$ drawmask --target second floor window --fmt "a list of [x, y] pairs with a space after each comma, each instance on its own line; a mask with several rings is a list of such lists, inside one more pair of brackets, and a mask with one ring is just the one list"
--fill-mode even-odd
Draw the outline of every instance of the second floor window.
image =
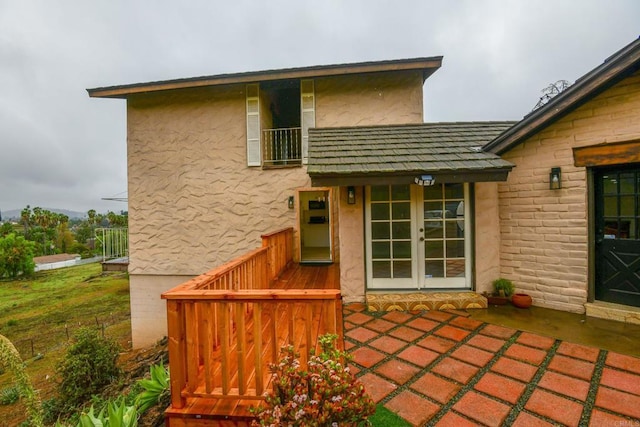
[[315, 104], [312, 80], [283, 80], [278, 81], [247, 85], [247, 157], [249, 166], [275, 167], [288, 166], [296, 166], [306, 163], [307, 151], [308, 129], [315, 126]]

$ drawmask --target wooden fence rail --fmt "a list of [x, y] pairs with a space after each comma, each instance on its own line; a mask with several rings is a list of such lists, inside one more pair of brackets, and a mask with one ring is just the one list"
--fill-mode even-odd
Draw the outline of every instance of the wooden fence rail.
[[261, 399], [268, 388], [270, 376], [268, 365], [277, 362], [280, 348], [285, 345], [293, 345], [305, 364], [312, 349], [316, 349], [318, 336], [328, 333], [342, 334], [341, 303], [340, 291], [335, 289], [269, 289], [270, 285], [292, 261], [292, 228], [262, 236], [264, 246], [164, 293], [162, 297], [167, 300], [169, 358], [171, 370], [172, 408], [183, 408], [187, 398], [207, 397], [219, 399]]

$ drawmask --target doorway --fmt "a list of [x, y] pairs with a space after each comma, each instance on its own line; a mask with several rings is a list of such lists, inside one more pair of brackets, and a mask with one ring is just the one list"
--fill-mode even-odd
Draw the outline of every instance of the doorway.
[[299, 198], [300, 238], [300, 263], [332, 263], [332, 259], [331, 242], [332, 238], [331, 233], [331, 223], [330, 192], [327, 190], [317, 190], [313, 191], [300, 191], [298, 194]]
[[595, 190], [594, 194], [595, 204], [595, 300], [640, 307], [640, 164], [629, 167], [620, 167], [594, 170]]
[[367, 285], [369, 289], [415, 290], [420, 289], [470, 289], [471, 270], [469, 228], [469, 186], [465, 183], [427, 185], [394, 185], [372, 186], [366, 188], [366, 245]]

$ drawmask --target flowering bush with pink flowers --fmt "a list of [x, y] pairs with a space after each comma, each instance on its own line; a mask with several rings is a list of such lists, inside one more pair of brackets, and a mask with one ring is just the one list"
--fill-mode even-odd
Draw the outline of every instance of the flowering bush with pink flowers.
[[258, 418], [251, 425], [256, 426], [366, 426], [371, 425], [366, 418], [375, 412], [375, 405], [372, 399], [365, 393], [364, 386], [356, 379], [347, 366], [350, 356], [345, 352], [337, 350], [334, 345], [337, 336], [332, 334], [320, 336], [319, 340], [322, 351], [320, 355], [312, 355], [307, 364], [307, 369], [302, 369], [292, 346], [286, 346], [281, 349], [282, 358], [280, 363], [270, 365], [274, 387], [273, 392], [265, 394], [266, 405], [252, 410]]

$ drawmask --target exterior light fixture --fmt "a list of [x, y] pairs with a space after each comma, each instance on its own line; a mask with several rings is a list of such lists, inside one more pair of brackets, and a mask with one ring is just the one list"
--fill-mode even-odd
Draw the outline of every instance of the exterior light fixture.
[[553, 167], [552, 169], [551, 167], [550, 178], [550, 187], [548, 187], [552, 190], [560, 189], [562, 188], [561, 175], [561, 168], [559, 167]]
[[294, 196], [289, 196], [288, 199], [288, 207], [289, 209], [293, 209], [294, 207]]
[[423, 175], [419, 177], [416, 177], [414, 180], [415, 184], [422, 186], [432, 186], [435, 184], [436, 180], [432, 175]]
[[347, 188], [347, 203], [350, 204], [355, 204], [356, 202], [356, 195], [355, 188], [354, 186], [350, 186], [348, 187]]

